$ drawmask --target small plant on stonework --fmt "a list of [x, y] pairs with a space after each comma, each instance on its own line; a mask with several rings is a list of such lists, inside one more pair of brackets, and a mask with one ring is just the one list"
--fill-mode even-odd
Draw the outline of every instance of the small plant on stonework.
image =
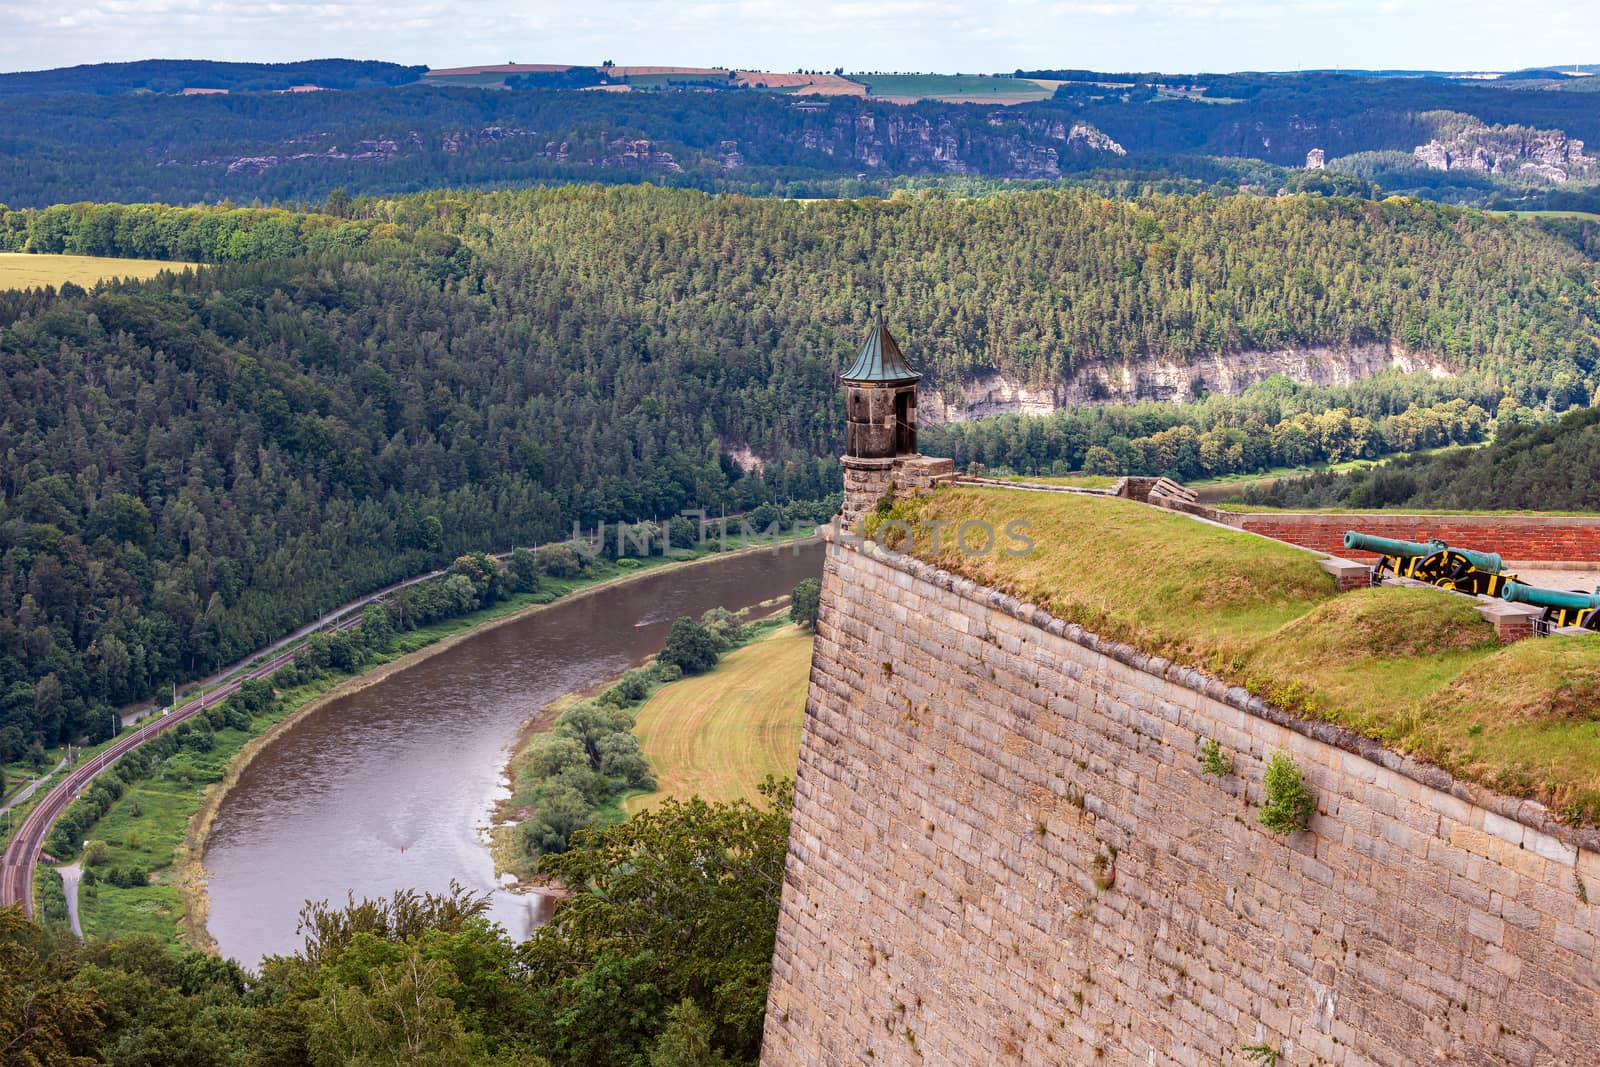
[[1232, 775], [1234, 768], [1234, 762], [1232, 757], [1220, 744], [1217, 739], [1202, 739], [1198, 747], [1198, 756], [1203, 772], [1220, 778]]
[[1575, 894], [1580, 903], [1587, 904], [1589, 901], [1588, 891], [1585, 883], [1582, 878], [1574, 875], [1574, 883]]
[[1253, 1063], [1263, 1067], [1274, 1067], [1281, 1058], [1281, 1052], [1265, 1043], [1241, 1047], [1241, 1052]]
[[1304, 781], [1302, 769], [1288, 754], [1279, 751], [1270, 758], [1263, 780], [1265, 797], [1258, 818], [1259, 823], [1275, 834], [1286, 834], [1307, 829], [1309, 820], [1315, 809], [1315, 796]]
[[1116, 855], [1114, 849], [1109, 855], [1104, 852], [1098, 853], [1091, 862], [1093, 873], [1093, 881], [1097, 890], [1104, 891], [1110, 888], [1115, 884], [1116, 876]]

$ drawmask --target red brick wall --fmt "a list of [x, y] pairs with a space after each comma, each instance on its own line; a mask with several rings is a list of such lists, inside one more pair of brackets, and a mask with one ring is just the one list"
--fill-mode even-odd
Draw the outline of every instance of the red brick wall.
[[1600, 517], [1506, 516], [1470, 516], [1410, 514], [1383, 515], [1318, 513], [1254, 513], [1231, 516], [1231, 523], [1246, 530], [1338, 556], [1367, 561], [1375, 556], [1344, 549], [1343, 534], [1348, 530], [1419, 542], [1435, 536], [1453, 547], [1499, 553], [1506, 562], [1600, 562]]

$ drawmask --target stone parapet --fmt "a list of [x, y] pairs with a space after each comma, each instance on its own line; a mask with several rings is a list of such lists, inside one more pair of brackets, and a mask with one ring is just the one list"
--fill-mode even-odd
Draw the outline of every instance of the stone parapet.
[[1537, 623], [1544, 613], [1542, 608], [1499, 600], [1477, 605], [1477, 611], [1494, 626], [1497, 637], [1503, 643], [1508, 643], [1526, 638], [1534, 635]]
[[844, 475], [844, 500], [840, 516], [842, 527], [855, 530], [864, 515], [873, 510], [885, 495], [904, 496], [927, 492], [937, 485], [953, 482], [955, 477], [953, 461], [947, 458], [911, 454], [892, 458], [869, 459], [847, 456], [841, 458]]

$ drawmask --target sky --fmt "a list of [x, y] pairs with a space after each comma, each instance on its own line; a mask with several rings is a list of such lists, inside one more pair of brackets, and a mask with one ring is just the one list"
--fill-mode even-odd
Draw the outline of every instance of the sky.
[[438, 67], [514, 61], [724, 66], [780, 71], [842, 67], [849, 71], [1004, 72], [1024, 67], [1185, 72], [1350, 67], [1458, 70], [1499, 70], [1600, 61], [1600, 22], [1589, 0], [1130, 0], [1018, 0], [993, 3], [920, 0], [523, 0], [0, 0], [0, 71], [152, 58], [276, 61], [331, 57], [387, 60]]

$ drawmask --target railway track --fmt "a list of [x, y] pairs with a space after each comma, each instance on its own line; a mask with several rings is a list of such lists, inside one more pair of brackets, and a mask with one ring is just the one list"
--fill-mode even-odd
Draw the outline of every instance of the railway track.
[[[0, 859], [0, 906], [21, 905], [28, 917], [34, 914], [32, 891], [35, 872], [45, 841], [58, 817], [95, 779], [113, 766], [122, 756], [237, 692], [246, 681], [267, 677], [292, 661], [298, 649], [284, 648], [245, 672], [236, 674], [217, 689], [202, 694], [123, 737], [69, 773], [25, 817]], [[357, 626], [362, 619], [357, 615], [334, 622], [328, 629], [337, 632]]]
[[[70, 772], [26, 816], [0, 858], [0, 907], [20, 904], [29, 918], [33, 916], [32, 886], [43, 846], [56, 820], [79, 794], [122, 756], [204, 710], [208, 706], [233, 695], [245, 682], [268, 676], [293, 660], [299, 639], [322, 628], [335, 633], [361, 624], [360, 608], [377, 603], [394, 592], [446, 573], [442, 568], [406, 579], [346, 604], [200, 684], [222, 681], [221, 685], [148, 722]], [[493, 553], [494, 559], [506, 560], [511, 552]], [[258, 663], [254, 662], [265, 654], [268, 658]]]

